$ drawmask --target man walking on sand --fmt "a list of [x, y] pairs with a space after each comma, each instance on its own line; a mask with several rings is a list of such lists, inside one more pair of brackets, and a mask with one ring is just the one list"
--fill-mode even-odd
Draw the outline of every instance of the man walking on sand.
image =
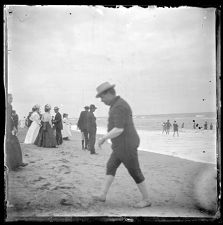
[[151, 202], [149, 200], [148, 192], [146, 186], [145, 179], [142, 173], [139, 165], [137, 149], [139, 145], [139, 137], [134, 126], [132, 116], [132, 112], [130, 107], [126, 101], [119, 96], [117, 96], [114, 87], [116, 86], [104, 81], [101, 85], [97, 87], [97, 93], [96, 97], [99, 98], [100, 97], [103, 103], [110, 106], [108, 122], [108, 133], [101, 138], [98, 142], [99, 148], [106, 140], [111, 139], [112, 145], [112, 153], [107, 163], [106, 177], [105, 184], [102, 194], [94, 197], [95, 200], [104, 202], [106, 200], [106, 196], [115, 176], [117, 168], [118, 168], [122, 162], [127, 169], [129, 173], [137, 184], [138, 188], [142, 195], [142, 200], [134, 206], [140, 208], [151, 206]]

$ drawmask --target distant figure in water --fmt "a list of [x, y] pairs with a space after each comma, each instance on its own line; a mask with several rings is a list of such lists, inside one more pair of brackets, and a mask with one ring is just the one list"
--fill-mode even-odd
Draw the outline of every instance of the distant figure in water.
[[208, 127], [207, 121], [205, 121], [204, 128], [204, 130], [207, 130], [207, 125]]
[[164, 121], [162, 125], [163, 130], [162, 131], [162, 135], [165, 131], [166, 134], [166, 123]]
[[196, 129], [196, 124], [194, 119], [193, 122], [193, 129]]
[[166, 134], [169, 134], [170, 127], [172, 126], [170, 122], [168, 121], [170, 120], [167, 120], [166, 125]]
[[184, 121], [181, 126], [181, 128], [184, 128]]
[[177, 125], [176, 121], [174, 121], [173, 126], [173, 132], [174, 130], [173, 136], [175, 136], [175, 131], [177, 134], [177, 136], [179, 136], [178, 129], [178, 123]]
[[210, 130], [214, 129], [213, 128], [212, 122], [210, 125]]

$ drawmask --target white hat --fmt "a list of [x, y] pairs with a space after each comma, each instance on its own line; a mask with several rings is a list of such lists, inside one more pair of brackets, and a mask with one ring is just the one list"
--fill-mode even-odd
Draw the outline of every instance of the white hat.
[[96, 98], [100, 97], [101, 94], [105, 91], [116, 86], [113, 84], [112, 86], [109, 82], [105, 82], [103, 83], [96, 88], [97, 92]]

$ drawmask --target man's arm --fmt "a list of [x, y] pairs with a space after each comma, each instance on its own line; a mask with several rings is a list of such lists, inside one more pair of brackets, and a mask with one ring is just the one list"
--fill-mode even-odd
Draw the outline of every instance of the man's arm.
[[101, 146], [106, 140], [111, 139], [112, 139], [119, 136], [124, 130], [124, 128], [119, 128], [115, 127], [105, 135], [100, 139], [99, 138], [98, 144], [100, 148]]

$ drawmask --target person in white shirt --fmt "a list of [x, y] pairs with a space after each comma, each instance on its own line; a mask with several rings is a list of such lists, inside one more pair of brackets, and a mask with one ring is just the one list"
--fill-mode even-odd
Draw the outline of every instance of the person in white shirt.
[[68, 139], [72, 136], [71, 131], [71, 123], [70, 123], [68, 118], [68, 114], [64, 113], [63, 116], [63, 125], [62, 136], [64, 140], [70, 140]]
[[39, 105], [35, 105], [33, 108], [33, 112], [30, 117], [31, 118], [29, 119], [33, 121], [30, 126], [27, 132], [24, 143], [27, 144], [33, 144], [35, 141], [39, 132], [39, 131], [41, 124], [39, 112], [40, 111], [40, 107]]

